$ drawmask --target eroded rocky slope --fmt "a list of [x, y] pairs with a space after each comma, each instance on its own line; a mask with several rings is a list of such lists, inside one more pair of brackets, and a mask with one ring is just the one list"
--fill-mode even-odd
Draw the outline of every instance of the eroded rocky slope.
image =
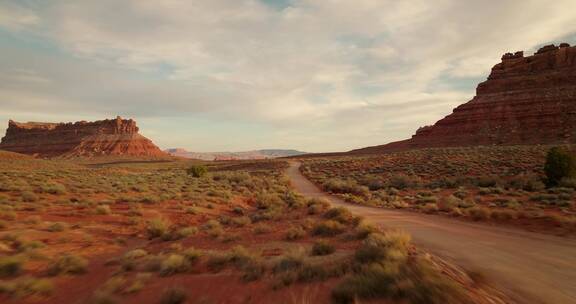
[[152, 141], [139, 134], [135, 120], [118, 118], [91, 122], [82, 121], [73, 123], [45, 123], [33, 122], [21, 123], [10, 120], [7, 131], [0, 144], [0, 149], [20, 153], [44, 157], [51, 157], [62, 156], [66, 157], [83, 156], [87, 157], [109, 155], [140, 156], [167, 156]]
[[431, 126], [422, 127], [409, 139], [384, 145], [355, 150], [350, 153], [374, 153], [395, 151], [419, 148], [488, 145], [547, 144], [572, 143], [576, 142], [576, 48], [564, 43], [558, 46], [550, 45], [543, 47], [531, 56], [524, 57], [523, 52], [507, 53], [502, 56], [502, 61], [494, 66], [487, 80], [478, 85], [476, 96], [470, 101], [455, 108], [452, 113]]

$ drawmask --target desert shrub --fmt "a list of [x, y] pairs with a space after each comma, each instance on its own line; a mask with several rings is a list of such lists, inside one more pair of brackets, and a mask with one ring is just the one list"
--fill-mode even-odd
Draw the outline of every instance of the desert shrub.
[[435, 204], [438, 200], [438, 198], [437, 197], [432, 195], [430, 196], [423, 196], [419, 195], [416, 202], [419, 204], [427, 204], [431, 203]]
[[449, 195], [451, 196], [444, 197], [439, 201], [438, 206], [438, 207], [440, 211], [449, 212], [453, 209], [461, 205], [462, 203], [461, 199], [453, 195]]
[[144, 204], [154, 204], [159, 202], [160, 201], [159, 198], [154, 196], [149, 195], [147, 196], [141, 197], [139, 201]]
[[397, 267], [391, 267], [384, 264], [376, 263], [370, 265], [360, 272], [340, 283], [332, 292], [332, 298], [335, 303], [355, 303], [357, 299], [375, 299], [382, 298], [389, 299], [394, 302], [421, 304], [452, 304], [469, 303], [470, 301], [461, 287], [444, 275], [426, 260], [422, 259], [414, 259]]
[[65, 254], [54, 261], [49, 265], [47, 270], [48, 274], [52, 275], [65, 274], [81, 274], [86, 272], [88, 264], [87, 260], [79, 256], [69, 254]]
[[254, 255], [248, 251], [245, 247], [239, 245], [232, 248], [228, 254], [228, 258], [231, 263], [238, 268], [241, 269], [249, 265], [256, 259]]
[[243, 269], [242, 279], [247, 282], [253, 281], [259, 279], [264, 275], [266, 271], [266, 267], [263, 263], [259, 262], [255, 262], [253, 263], [252, 263], [248, 266]]
[[303, 238], [306, 234], [306, 230], [305, 230], [300, 226], [296, 226], [298, 227], [292, 227], [286, 231], [285, 238], [287, 240], [295, 240]]
[[232, 210], [232, 212], [236, 214], [241, 216], [246, 214], [245, 209], [239, 206], [235, 206]]
[[457, 207], [460, 208], [464, 209], [471, 208], [475, 206], [476, 206], [476, 202], [474, 200], [470, 199], [465, 199], [460, 201]]
[[67, 224], [60, 222], [53, 222], [48, 225], [47, 230], [51, 232], [59, 232], [63, 231], [67, 229]]
[[169, 288], [164, 291], [161, 296], [160, 300], [160, 304], [182, 304], [186, 302], [187, 296], [186, 292], [183, 290], [179, 288]]
[[275, 265], [272, 267], [272, 271], [275, 273], [297, 270], [305, 264], [304, 257], [301, 252], [297, 251], [292, 251], [294, 252], [290, 252], [277, 261]]
[[245, 216], [240, 216], [242, 217], [236, 217], [231, 220], [233, 225], [240, 227], [242, 227], [250, 224], [251, 223], [251, 219], [249, 217]]
[[66, 193], [66, 188], [63, 186], [65, 185], [59, 184], [54, 183], [52, 184], [45, 185], [41, 188], [43, 192], [57, 195], [61, 195]]
[[364, 222], [362, 222], [356, 227], [355, 232], [355, 237], [358, 239], [364, 239], [370, 235], [370, 234], [378, 231], [377, 227], [371, 224]]
[[271, 232], [273, 230], [269, 227], [270, 226], [262, 223], [259, 223], [253, 227], [253, 232], [256, 234], [263, 234]]
[[52, 294], [54, 288], [51, 281], [47, 279], [40, 279], [29, 277], [26, 277], [11, 281], [0, 281], [0, 294], [3, 293], [15, 298], [21, 298], [32, 295], [38, 295], [47, 296]]
[[328, 209], [324, 215], [325, 218], [337, 221], [344, 224], [353, 222], [355, 218], [353, 215], [347, 208], [343, 207], [335, 207], [335, 208]]
[[330, 202], [324, 199], [316, 198], [311, 198], [306, 203], [308, 207], [317, 206], [321, 211], [324, 210], [328, 209], [330, 206]]
[[312, 231], [313, 235], [324, 236], [333, 236], [341, 233], [345, 231], [345, 226], [339, 222], [337, 221], [331, 220], [327, 220], [318, 223], [313, 226]]
[[570, 178], [564, 177], [566, 178], [562, 178], [559, 183], [558, 186], [565, 188], [567, 188], [576, 189], [576, 178]]
[[377, 176], [371, 175], [367, 175], [369, 176], [364, 176], [360, 181], [361, 184], [368, 187], [368, 189], [372, 191], [375, 191], [386, 188], [386, 182]]
[[111, 294], [119, 292], [123, 287], [126, 283], [126, 280], [124, 276], [118, 275], [119, 276], [114, 276], [108, 279], [99, 289], [100, 290]]
[[481, 207], [473, 207], [468, 210], [468, 213], [473, 220], [477, 221], [486, 220], [490, 219], [491, 215], [491, 211], [485, 208]]
[[188, 207], [186, 208], [185, 208], [184, 212], [188, 214], [194, 214], [194, 215], [199, 213], [198, 209], [195, 207]]
[[460, 190], [455, 191], [452, 195], [457, 198], [463, 200], [461, 199], [465, 199], [468, 195], [468, 192], [464, 190], [460, 189]]
[[545, 185], [538, 176], [528, 175], [519, 175], [514, 177], [509, 180], [507, 186], [514, 189], [520, 189], [531, 192], [544, 190]]
[[163, 236], [168, 234], [171, 225], [166, 219], [160, 218], [156, 218], [151, 220], [150, 220], [147, 225], [146, 230], [150, 238], [162, 237]]
[[241, 270], [246, 270], [251, 267], [258, 263], [257, 258], [252, 254], [248, 250], [242, 246], [235, 246], [228, 252], [224, 254], [219, 254], [213, 255], [209, 258], [208, 263], [208, 267], [213, 270], [218, 271], [230, 264]]
[[0, 277], [6, 277], [15, 276], [21, 273], [22, 267], [24, 262], [22, 258], [17, 256], [3, 256], [5, 257], [0, 257]]
[[177, 254], [172, 254], [165, 258], [162, 262], [160, 268], [160, 275], [164, 276], [168, 276], [176, 273], [180, 273], [188, 271], [190, 267], [190, 263], [184, 256]]
[[131, 260], [140, 258], [144, 257], [148, 255], [148, 253], [146, 250], [142, 249], [134, 249], [124, 254], [124, 259], [128, 259]]
[[576, 178], [576, 156], [571, 152], [566, 150], [559, 147], [554, 147], [549, 150], [547, 154], [544, 169], [546, 175], [547, 181], [548, 186], [555, 186], [559, 184], [562, 179], [567, 178]]
[[361, 264], [365, 264], [387, 260], [401, 260], [406, 258], [411, 239], [410, 235], [402, 232], [394, 231], [396, 232], [388, 232], [384, 234], [378, 233], [370, 234], [363, 242], [361, 247], [355, 252], [355, 260]]
[[187, 169], [187, 174], [193, 177], [198, 178], [202, 177], [206, 175], [208, 171], [207, 167], [202, 165], [195, 165]]
[[377, 233], [370, 234], [356, 252], [355, 259], [360, 265], [354, 274], [343, 281], [332, 291], [332, 298], [335, 303], [355, 303], [357, 299], [376, 299], [385, 298], [392, 302], [407, 303], [432, 303], [436, 304], [445, 303], [455, 304], [460, 303], [468, 303], [463, 290], [455, 283], [445, 276], [426, 259], [408, 255], [410, 243], [410, 236], [404, 232], [397, 232]]
[[319, 256], [328, 255], [334, 253], [336, 249], [333, 245], [326, 241], [322, 240], [315, 242], [312, 248], [311, 254], [315, 256]]
[[176, 239], [180, 239], [188, 237], [198, 233], [198, 228], [194, 227], [184, 227], [179, 229], [174, 233], [176, 234], [174, 238]]
[[182, 254], [186, 260], [190, 263], [193, 263], [197, 261], [201, 256], [202, 255], [200, 251], [190, 247], [182, 252]]
[[218, 228], [222, 228], [222, 225], [217, 221], [213, 219], [212, 219], [210, 220], [209, 220], [202, 225], [202, 229], [207, 230], [215, 229]]
[[278, 195], [270, 193], [262, 193], [256, 197], [256, 207], [259, 209], [270, 209], [274, 207], [278, 207], [284, 205], [284, 203], [280, 198]]
[[102, 290], [96, 290], [92, 296], [92, 297], [88, 303], [93, 304], [118, 304], [120, 303], [117, 297], [116, 297], [110, 292]]
[[503, 221], [515, 219], [518, 217], [517, 212], [516, 212], [512, 210], [493, 210], [491, 213], [491, 218], [496, 219], [494, 220], [499, 220]]
[[23, 193], [22, 191], [21, 197], [22, 201], [27, 202], [34, 202], [38, 200], [38, 196], [34, 193], [30, 191], [24, 191]]
[[494, 176], [480, 176], [482, 177], [478, 177], [475, 181], [476, 186], [481, 187], [495, 187], [500, 185], [501, 184], [501, 180], [498, 177]]
[[364, 197], [369, 197], [370, 193], [369, 189], [365, 186], [358, 185], [355, 181], [351, 180], [330, 179], [323, 184], [323, 188], [328, 191], [334, 193], [340, 193], [344, 194], [348, 193]]
[[425, 205], [422, 208], [425, 213], [436, 213], [439, 209], [438, 205], [435, 203], [429, 203]]
[[100, 215], [108, 215], [112, 212], [109, 205], [100, 205], [96, 207], [96, 213]]
[[390, 188], [399, 189], [414, 188], [418, 187], [418, 186], [420, 182], [419, 178], [406, 175], [407, 174], [393, 174], [389, 179], [387, 185]]
[[17, 217], [17, 215], [15, 211], [9, 210], [0, 210], [0, 219], [11, 221], [15, 220]]
[[304, 198], [300, 195], [292, 191], [287, 191], [282, 195], [282, 199], [288, 206], [289, 207], [295, 209], [300, 208], [306, 205], [306, 202]]

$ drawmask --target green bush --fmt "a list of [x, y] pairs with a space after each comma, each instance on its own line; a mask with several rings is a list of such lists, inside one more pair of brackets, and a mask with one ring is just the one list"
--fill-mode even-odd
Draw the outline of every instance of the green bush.
[[196, 178], [198, 178], [202, 177], [206, 175], [208, 171], [207, 167], [203, 165], [195, 165], [187, 169], [187, 174]]
[[547, 178], [547, 182], [548, 186], [556, 186], [560, 183], [562, 179], [567, 179], [576, 178], [576, 156], [572, 153], [566, 150], [559, 147], [554, 147], [548, 151], [544, 168], [545, 173]]

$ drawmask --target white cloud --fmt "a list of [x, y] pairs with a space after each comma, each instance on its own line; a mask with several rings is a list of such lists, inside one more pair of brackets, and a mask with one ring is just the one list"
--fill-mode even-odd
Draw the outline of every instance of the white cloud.
[[[293, 0], [291, 6], [279, 11], [256, 0], [163, 1], [113, 0], [89, 1], [52, 1], [36, 6], [23, 6], [14, 0], [0, 3], [0, 27], [25, 39], [43, 39], [58, 46], [64, 54], [51, 55], [32, 48], [22, 51], [23, 45], [2, 47], [4, 60], [0, 59], [2, 78], [10, 77], [0, 87], [5, 111], [22, 112], [60, 112], [111, 116], [118, 113], [140, 117], [158, 117], [207, 115], [214, 120], [252, 121], [268, 125], [278, 137], [267, 138], [269, 143], [309, 150], [341, 150], [382, 143], [410, 135], [418, 126], [431, 123], [449, 113], [452, 107], [470, 98], [474, 88], [454, 89], [450, 81], [486, 75], [504, 52], [529, 49], [574, 33], [576, 28], [576, 1], [559, 0], [553, 5], [541, 0], [476, 1], [448, 0], [435, 1], [419, 0], [402, 1], [384, 0]], [[255, 146], [259, 144], [247, 133], [245, 141]], [[212, 142], [205, 142], [206, 150], [211, 150]], [[186, 146], [186, 136], [182, 136], [182, 146]], [[351, 141], [343, 141], [345, 134]]]

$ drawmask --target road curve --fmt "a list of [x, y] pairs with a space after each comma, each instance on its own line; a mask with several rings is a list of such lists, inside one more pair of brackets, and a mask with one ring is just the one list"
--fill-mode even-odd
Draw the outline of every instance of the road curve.
[[399, 211], [349, 204], [340, 199], [323, 192], [299, 172], [300, 162], [290, 160], [290, 165], [286, 172], [294, 188], [306, 197], [327, 199], [334, 205], [347, 207], [355, 214], [360, 215], [376, 224], [405, 231], [411, 234], [414, 242], [420, 247], [469, 270], [479, 271], [511, 297], [523, 303], [549, 303], [553, 304], [576, 303], [576, 240], [477, 223], [466, 222], [441, 216], [421, 214], [405, 211]]

